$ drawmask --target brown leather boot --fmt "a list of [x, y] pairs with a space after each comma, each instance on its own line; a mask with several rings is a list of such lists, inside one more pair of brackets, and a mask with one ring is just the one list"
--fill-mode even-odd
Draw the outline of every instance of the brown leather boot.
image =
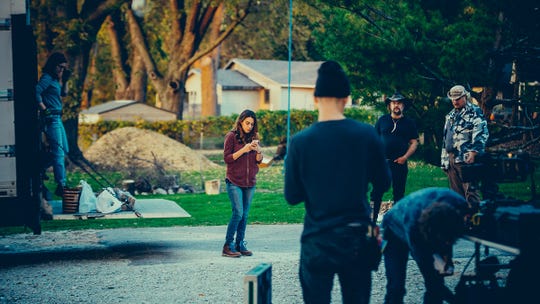
[[227, 257], [233, 257], [237, 258], [241, 256], [241, 253], [235, 250], [235, 248], [230, 246], [229, 244], [225, 244], [223, 247], [222, 254], [222, 256]]
[[242, 256], [251, 256], [253, 255], [252, 251], [248, 250], [246, 246], [246, 242], [244, 241], [243, 241], [238, 244], [236, 244], [236, 250], [240, 252]]

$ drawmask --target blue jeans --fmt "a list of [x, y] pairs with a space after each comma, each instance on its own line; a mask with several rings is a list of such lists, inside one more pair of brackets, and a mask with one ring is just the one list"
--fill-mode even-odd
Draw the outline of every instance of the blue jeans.
[[394, 304], [398, 303], [402, 304], [406, 292], [405, 285], [407, 265], [409, 257], [409, 248], [407, 244], [394, 235], [390, 229], [386, 228], [384, 232], [384, 238], [387, 242], [383, 252], [385, 267], [387, 281], [385, 298], [384, 303], [387, 304]]
[[45, 168], [52, 166], [56, 183], [65, 186], [66, 184], [65, 161], [65, 156], [69, 151], [66, 133], [60, 115], [52, 115], [46, 118], [46, 122], [44, 130], [50, 147], [50, 152], [51, 158], [49, 162], [45, 164]]
[[244, 241], [248, 215], [251, 202], [255, 192], [255, 187], [240, 187], [233, 184], [230, 181], [226, 180], [227, 190], [231, 203], [232, 211], [232, 215], [227, 228], [226, 239], [226, 244], [232, 244], [236, 233], [236, 242], [237, 244]]
[[[383, 252], [387, 282], [384, 304], [402, 304], [406, 291], [405, 287], [406, 279], [407, 266], [410, 250], [408, 244], [400, 239], [387, 227], [384, 232], [384, 238], [387, 242]], [[442, 304], [444, 300], [449, 300], [453, 298], [453, 294], [444, 284], [444, 277], [438, 275], [433, 267], [433, 260], [430, 253], [426, 251], [417, 252], [417, 256], [412, 256], [417, 264], [424, 279], [425, 289], [423, 300], [423, 304]]]

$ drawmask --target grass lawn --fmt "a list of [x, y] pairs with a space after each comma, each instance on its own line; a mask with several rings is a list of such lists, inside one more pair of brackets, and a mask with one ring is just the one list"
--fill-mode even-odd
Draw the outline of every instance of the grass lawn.
[[[42, 221], [42, 231], [61, 230], [96, 229], [130, 227], [158, 227], [181, 226], [214, 225], [227, 225], [231, 214], [229, 200], [222, 181], [221, 193], [217, 195], [206, 195], [202, 190], [203, 181], [213, 179], [223, 180], [225, 172], [225, 167], [201, 172], [180, 172], [180, 184], [190, 184], [201, 193], [183, 194], [138, 196], [138, 198], [162, 198], [174, 201], [190, 214], [192, 218], [158, 219], [106, 219], [84, 220], [64, 220]], [[303, 223], [304, 205], [288, 206], [283, 197], [283, 162], [278, 162], [267, 168], [259, 170], [257, 188], [250, 212], [249, 224]], [[413, 161], [409, 165], [409, 174], [407, 188], [407, 194], [426, 187], [444, 187], [448, 186], [446, 176], [440, 168]], [[527, 200], [531, 199], [530, 180], [519, 183], [500, 184], [500, 189], [504, 194], [520, 199]], [[68, 174], [71, 185], [82, 179], [88, 181], [96, 192], [100, 188], [90, 177], [83, 173], [75, 172]], [[30, 232], [30, 229], [23, 227], [0, 227], [0, 235], [13, 233]], [[113, 183], [118, 184], [122, 177], [119, 173], [107, 173], [107, 179]], [[208, 157], [219, 164], [222, 156], [217, 154], [209, 154]], [[385, 193], [384, 200], [392, 199], [390, 191]], [[535, 175], [537, 181], [540, 176], [538, 169]], [[54, 189], [50, 184], [50, 189]]]

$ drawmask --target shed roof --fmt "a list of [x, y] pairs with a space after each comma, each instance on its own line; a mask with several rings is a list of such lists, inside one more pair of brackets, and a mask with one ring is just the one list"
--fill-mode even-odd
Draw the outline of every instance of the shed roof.
[[81, 111], [81, 114], [103, 114], [112, 111], [120, 109], [126, 107], [137, 104], [157, 110], [169, 113], [173, 113], [173, 112], [140, 102], [133, 100], [114, 100], [110, 101], [97, 105], [93, 106], [87, 109]]
[[134, 100], [112, 100], [114, 101], [109, 101], [89, 108], [81, 111], [82, 114], [100, 114], [104, 113], [130, 105], [138, 102]]

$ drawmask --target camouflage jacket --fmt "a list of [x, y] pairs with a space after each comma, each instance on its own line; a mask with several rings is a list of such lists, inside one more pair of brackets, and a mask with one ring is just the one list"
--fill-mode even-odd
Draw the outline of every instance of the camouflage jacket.
[[479, 153], [484, 152], [485, 147], [489, 134], [486, 121], [480, 108], [468, 101], [463, 109], [458, 110], [454, 109], [446, 115], [445, 122], [443, 140], [443, 146], [441, 156], [441, 167], [447, 171], [449, 164], [449, 159], [448, 152], [444, 145], [447, 135], [453, 135], [453, 148], [455, 155], [455, 163], [464, 162], [464, 154], [470, 151], [474, 151]]

